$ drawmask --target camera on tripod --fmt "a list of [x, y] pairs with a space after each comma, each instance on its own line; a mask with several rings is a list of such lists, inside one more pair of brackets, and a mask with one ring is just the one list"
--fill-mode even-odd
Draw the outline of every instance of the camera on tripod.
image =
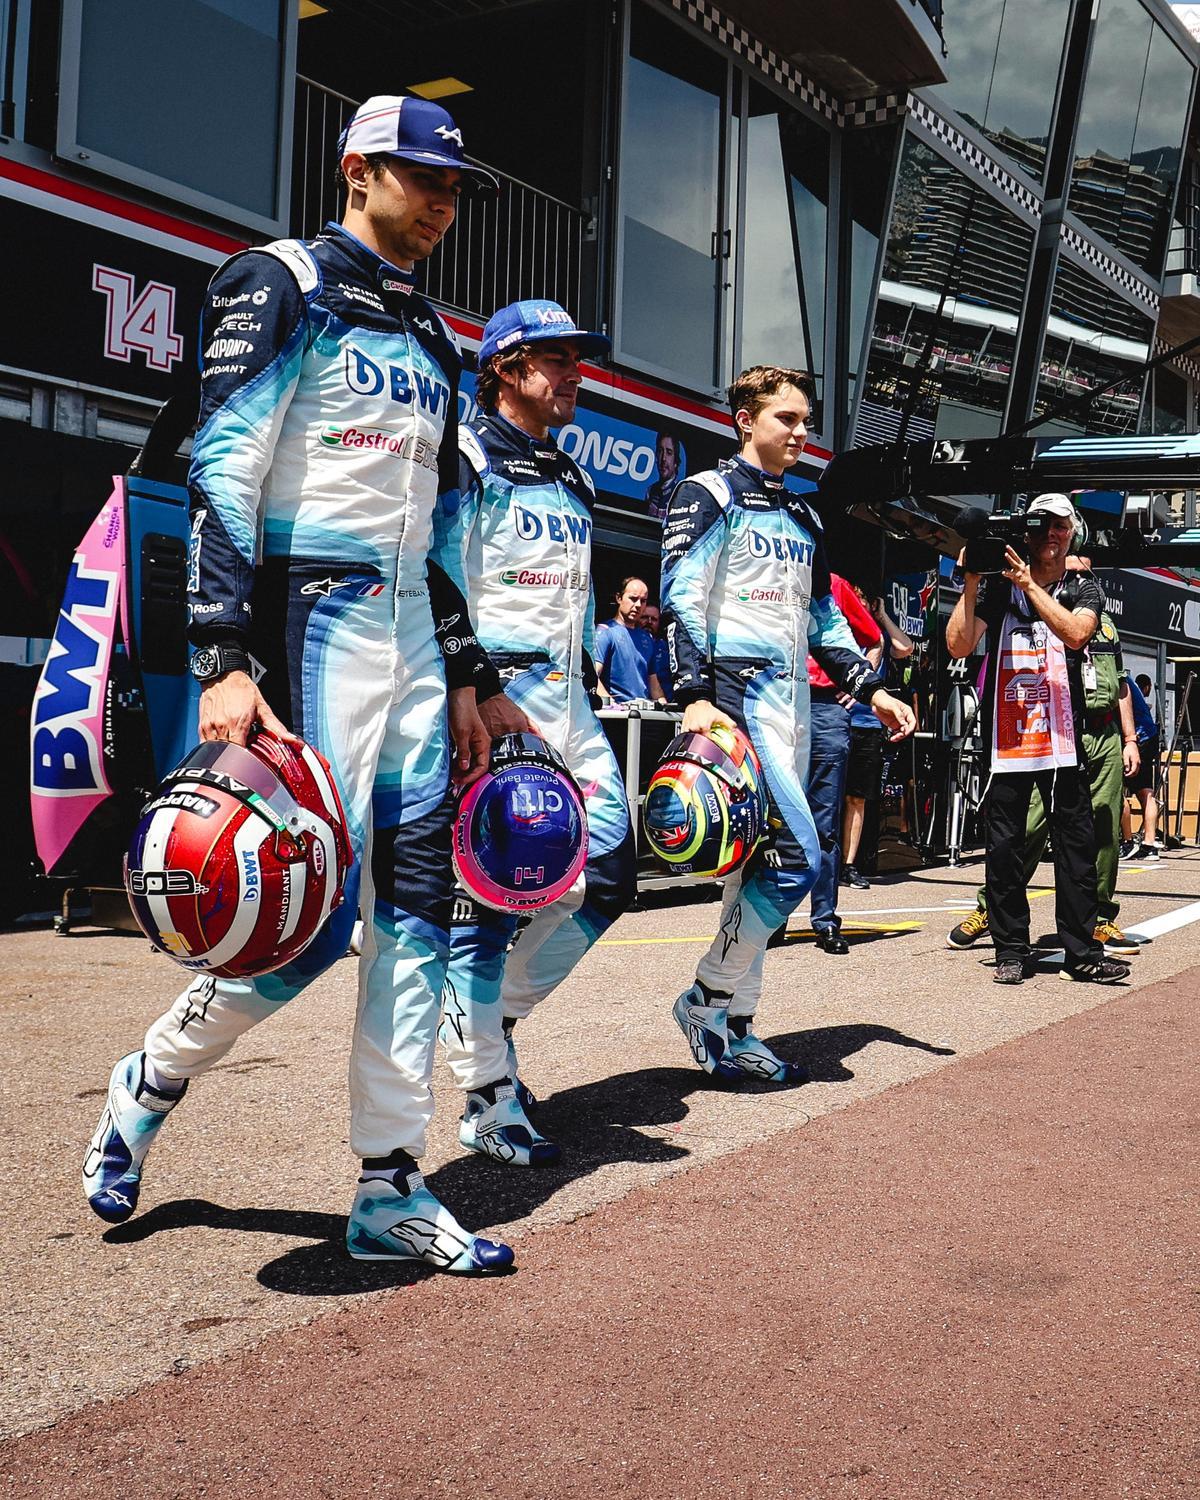
[[1009, 546], [1025, 560], [1029, 560], [1025, 543], [1028, 536], [1038, 536], [1046, 533], [1056, 517], [1045, 510], [1027, 511], [988, 512], [976, 507], [967, 507], [960, 512], [954, 528], [966, 542], [963, 566], [966, 571], [978, 574], [1001, 574], [1007, 566], [1005, 551]]

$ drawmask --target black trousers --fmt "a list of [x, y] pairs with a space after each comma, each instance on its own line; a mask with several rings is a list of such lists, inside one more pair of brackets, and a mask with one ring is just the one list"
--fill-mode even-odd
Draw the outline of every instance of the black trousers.
[[1032, 790], [1037, 784], [1046, 806], [1054, 853], [1056, 919], [1068, 967], [1102, 956], [1094, 937], [1098, 909], [1095, 867], [1095, 841], [1089, 784], [1086, 771], [1078, 766], [1034, 773], [1004, 773], [992, 775], [987, 797], [986, 887], [990, 928], [998, 960], [1028, 958], [1031, 953], [1029, 938], [1030, 914], [1023, 870], [1026, 822]]

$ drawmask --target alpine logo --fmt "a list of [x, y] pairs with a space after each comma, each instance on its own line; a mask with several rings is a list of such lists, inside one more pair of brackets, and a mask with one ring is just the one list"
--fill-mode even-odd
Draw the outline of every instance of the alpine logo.
[[454, 141], [462, 150], [463, 146], [463, 141], [461, 130], [457, 128], [453, 128], [443, 125], [436, 126], [434, 133], [447, 141]]

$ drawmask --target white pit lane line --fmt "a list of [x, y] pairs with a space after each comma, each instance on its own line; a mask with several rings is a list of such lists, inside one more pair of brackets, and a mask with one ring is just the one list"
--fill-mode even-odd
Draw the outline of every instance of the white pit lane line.
[[1161, 935], [1200, 920], [1200, 901], [1197, 901], [1124, 929], [1128, 936], [1150, 939], [1156, 938]]

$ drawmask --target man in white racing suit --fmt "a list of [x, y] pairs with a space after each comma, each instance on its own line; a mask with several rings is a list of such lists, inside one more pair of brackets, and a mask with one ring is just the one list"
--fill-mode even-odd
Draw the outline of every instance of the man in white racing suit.
[[[464, 1229], [424, 1185], [418, 1166], [433, 1105], [429, 1082], [448, 943], [451, 902], [449, 771], [468, 781], [485, 768], [488, 740], [475, 700], [500, 688], [470, 630], [463, 598], [427, 559], [437, 493], [457, 484], [457, 386], [461, 366], [454, 335], [414, 287], [413, 265], [431, 252], [453, 222], [459, 190], [482, 172], [463, 157], [461, 136], [447, 112], [421, 99], [379, 96], [358, 109], [341, 142], [347, 213], [311, 242], [284, 241], [233, 257], [211, 282], [202, 319], [202, 409], [191, 462], [191, 635], [204, 661], [200, 737], [245, 743], [254, 722], [289, 738], [285, 723], [327, 757], [339, 786], [355, 856], [344, 904], [298, 960], [251, 983], [199, 975], [112, 1074], [106, 1110], [84, 1167], [84, 1193], [101, 1218], [118, 1223], [135, 1211], [145, 1153], [191, 1080], [212, 1068], [247, 1029], [273, 1014], [345, 951], [357, 909], [366, 922], [350, 1070], [351, 1147], [364, 1164], [346, 1235], [355, 1258], [417, 1260], [454, 1272], [504, 1270], [513, 1253]], [[261, 692], [250, 674], [251, 654], [267, 668]]]
[[558, 1146], [542, 1137], [528, 1116], [534, 1099], [518, 1078], [511, 1029], [560, 983], [636, 894], [634, 838], [620, 770], [588, 697], [595, 684], [591, 568], [593, 489], [589, 477], [559, 449], [549, 431], [574, 419], [582, 356], [609, 349], [607, 337], [579, 329], [566, 311], [552, 301], [528, 300], [500, 309], [483, 330], [477, 399], [485, 415], [462, 431], [459, 493], [441, 497], [433, 556], [466, 594], [480, 640], [505, 682], [507, 695], [562, 757], [583, 791], [588, 821], [588, 858], [582, 877], [565, 897], [535, 913], [508, 954], [518, 919], [469, 901], [454, 916], [441, 1034], [456, 1081], [468, 1094], [459, 1137], [465, 1146], [500, 1162], [528, 1166], [557, 1161]]
[[676, 698], [685, 708], [683, 732], [705, 732], [718, 723], [734, 724], [747, 733], [762, 763], [773, 834], [726, 883], [720, 931], [698, 967], [695, 983], [675, 1003], [674, 1014], [700, 1067], [729, 1081], [748, 1077], [789, 1085], [804, 1081], [803, 1069], [778, 1057], [751, 1029], [760, 998], [766, 945], [810, 889], [819, 868], [820, 844], [804, 793], [809, 750], [809, 693], [806, 663], [810, 651], [838, 687], [871, 707], [898, 740], [916, 728], [912, 709], [888, 693], [855, 642], [832, 597], [820, 520], [802, 496], [785, 488], [783, 476], [803, 452], [810, 408], [806, 375], [785, 368], [757, 366], [741, 374], [728, 394], [742, 448], [737, 457], [680, 483], [671, 494], [663, 539], [662, 608]]

